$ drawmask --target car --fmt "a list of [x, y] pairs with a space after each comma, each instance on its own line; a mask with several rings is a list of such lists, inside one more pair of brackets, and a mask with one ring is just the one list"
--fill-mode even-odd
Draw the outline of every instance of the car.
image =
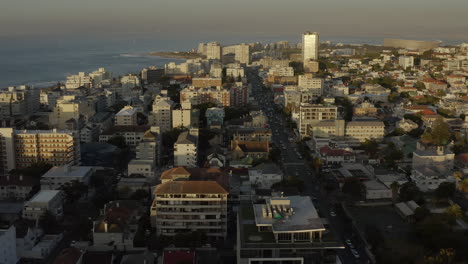
[[350, 239], [346, 239], [345, 242], [350, 248], [352, 245], [352, 243]]
[[330, 214], [333, 218], [334, 217], [336, 216], [336, 213], [333, 211], [331, 211]]
[[360, 256], [358, 252], [356, 250], [352, 249], [351, 248], [351, 252], [353, 256], [357, 259], [361, 257]]

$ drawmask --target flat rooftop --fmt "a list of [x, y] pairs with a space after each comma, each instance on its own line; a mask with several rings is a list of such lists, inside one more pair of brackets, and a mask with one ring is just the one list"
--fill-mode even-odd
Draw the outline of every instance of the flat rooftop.
[[28, 201], [27, 203], [46, 203], [48, 202], [61, 192], [60, 190], [41, 190]]
[[309, 196], [291, 196], [289, 197], [272, 197], [268, 199], [266, 204], [254, 204], [253, 207], [255, 218], [255, 222], [257, 226], [272, 226], [273, 232], [291, 232], [319, 230], [326, 230], [318, 214]]
[[67, 177], [73, 177], [73, 178], [86, 176], [89, 172], [93, 170], [93, 167], [83, 166], [68, 166], [64, 165], [66, 166], [58, 166], [60, 167], [55, 166], [53, 167], [42, 176], [42, 178], [46, 178]]

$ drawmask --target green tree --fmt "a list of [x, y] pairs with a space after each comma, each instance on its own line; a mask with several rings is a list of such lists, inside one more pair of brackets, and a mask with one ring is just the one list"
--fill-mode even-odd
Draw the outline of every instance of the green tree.
[[124, 137], [122, 136], [113, 136], [106, 142], [108, 143], [118, 147], [121, 149], [123, 149], [127, 148], [127, 145]]
[[456, 204], [452, 204], [445, 210], [445, 214], [451, 218], [453, 219], [460, 218], [463, 216], [463, 210]]
[[439, 200], [446, 200], [449, 198], [453, 197], [455, 193], [455, 184], [450, 182], [442, 182], [435, 191], [434, 194], [436, 199], [437, 198]]
[[67, 202], [73, 203], [79, 199], [82, 195], [88, 192], [88, 187], [83, 183], [75, 180], [70, 183], [65, 183], [67, 184], [63, 185], [61, 189], [62, 189], [65, 195]]
[[38, 179], [53, 167], [52, 165], [41, 161], [33, 164], [28, 167], [24, 168], [20, 168], [14, 169], [9, 172], [11, 176], [12, 175], [18, 176], [21, 175]]
[[323, 160], [317, 157], [312, 160], [312, 166], [315, 170], [316, 175], [318, 175], [323, 164]]
[[401, 185], [397, 182], [395, 181], [390, 185], [392, 192], [392, 199], [393, 203], [397, 203], [396, 202], [398, 199], [398, 194], [400, 186]]
[[348, 177], [350, 178], [346, 178], [342, 187], [342, 192], [356, 199], [362, 199], [364, 195], [366, 190], [364, 185], [360, 180], [359, 178], [355, 177]]
[[419, 189], [414, 182], [407, 182], [401, 186], [399, 194], [400, 201], [408, 201], [413, 200], [418, 201], [422, 199], [422, 193]]
[[376, 140], [374, 139], [368, 140], [370, 139], [365, 139], [365, 140], [361, 145], [361, 149], [362, 147], [364, 151], [373, 158], [375, 157], [379, 149], [379, 146]]
[[426, 131], [421, 137], [422, 142], [426, 144], [438, 145], [439, 146], [448, 144], [449, 141], [451, 137], [451, 133], [449, 125], [441, 119], [437, 119], [433, 124], [431, 129], [427, 129]]
[[278, 147], [274, 146], [273, 146], [269, 153], [269, 159], [275, 163], [278, 163], [281, 157], [281, 151]]

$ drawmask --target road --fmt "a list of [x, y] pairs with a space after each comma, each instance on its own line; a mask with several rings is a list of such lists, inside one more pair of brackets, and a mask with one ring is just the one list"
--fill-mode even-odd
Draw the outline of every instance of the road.
[[[351, 227], [351, 221], [345, 216], [344, 212], [329, 202], [335, 200], [332, 194], [327, 194], [324, 189], [321, 183], [316, 176], [314, 171], [307, 165], [304, 159], [297, 149], [296, 139], [292, 129], [288, 128], [284, 115], [275, 110], [272, 92], [262, 89], [262, 82], [257, 72], [253, 70], [249, 70], [247, 75], [252, 87], [252, 94], [259, 104], [261, 108], [268, 118], [268, 124], [272, 132], [272, 143], [281, 149], [281, 166], [286, 176], [295, 175], [304, 182], [304, 188], [303, 195], [310, 196], [320, 215], [328, 219], [331, 228], [343, 242], [346, 247], [344, 250], [338, 250], [338, 255], [343, 263], [370, 263], [368, 258], [365, 252], [363, 243], [353, 231]], [[351, 240], [354, 247], [359, 254], [359, 258], [354, 257], [350, 248], [344, 241], [348, 239]]]

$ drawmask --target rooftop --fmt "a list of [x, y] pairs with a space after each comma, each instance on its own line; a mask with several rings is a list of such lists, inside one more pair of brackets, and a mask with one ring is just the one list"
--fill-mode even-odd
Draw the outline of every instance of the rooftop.
[[155, 190], [155, 194], [228, 194], [228, 191], [215, 181], [170, 181], [163, 184], [158, 185]]
[[46, 178], [67, 177], [74, 177], [72, 178], [80, 177], [84, 177], [90, 173], [93, 169], [93, 167], [79, 166], [69, 166], [66, 165], [58, 167], [56, 166], [53, 167], [42, 176], [42, 178]]
[[28, 201], [27, 203], [46, 203], [48, 202], [55, 197], [60, 194], [61, 191], [59, 190], [41, 190]]
[[190, 134], [189, 131], [185, 131], [180, 134], [177, 140], [176, 144], [195, 144], [197, 142], [197, 138], [193, 135]]
[[292, 196], [290, 197], [272, 197], [266, 200], [266, 204], [255, 204], [253, 205], [255, 220], [255, 224], [258, 226], [271, 226], [274, 233], [275, 232], [290, 232], [318, 230], [325, 230], [324, 226], [309, 196]]

